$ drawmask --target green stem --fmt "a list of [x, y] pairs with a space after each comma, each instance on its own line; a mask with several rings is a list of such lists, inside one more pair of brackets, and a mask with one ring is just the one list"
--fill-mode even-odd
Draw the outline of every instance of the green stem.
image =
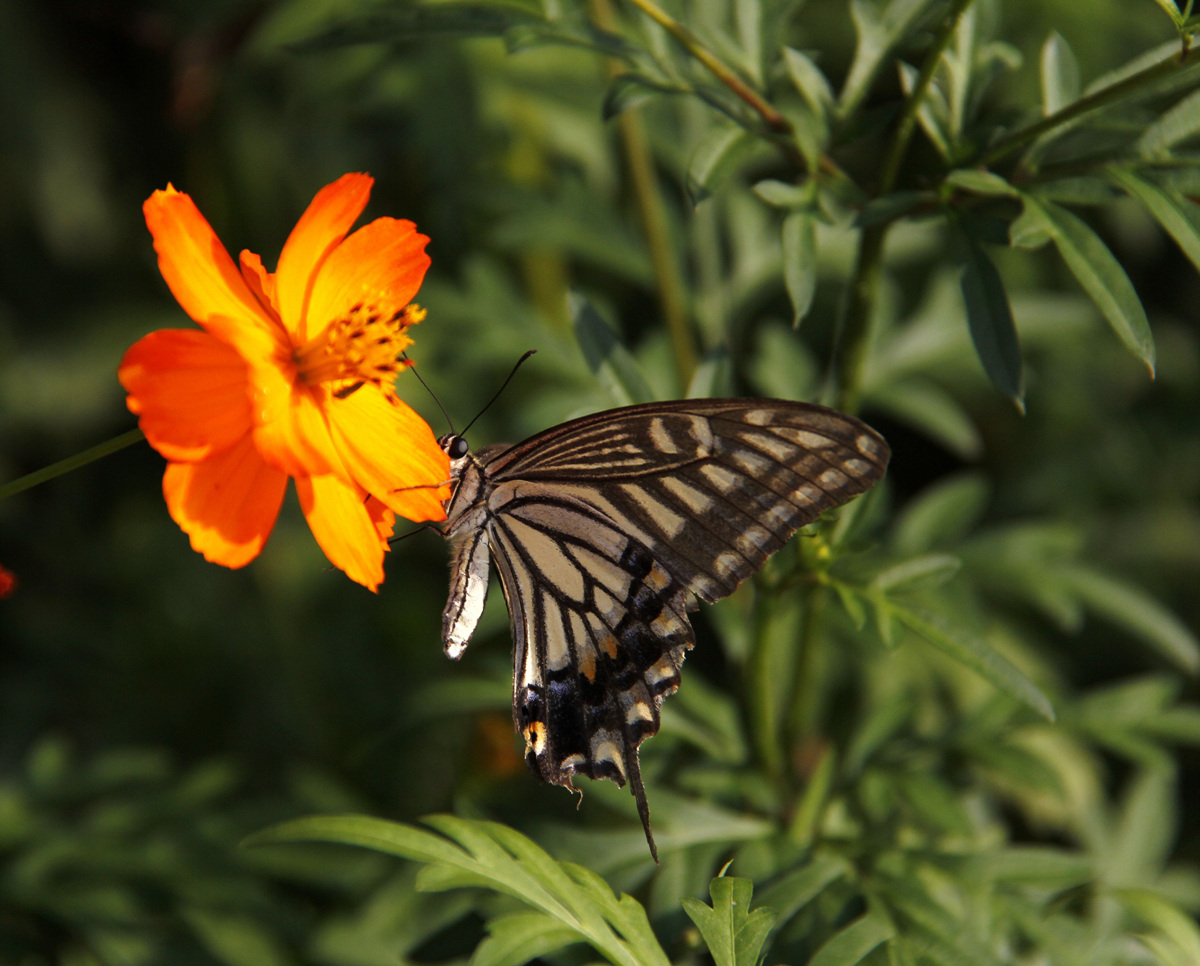
[[[684, 284], [673, 252], [666, 210], [654, 172], [653, 161], [640, 117], [632, 111], [623, 111], [616, 121], [626, 157], [630, 177], [651, 257], [652, 267], [666, 326], [670, 336], [682, 390], [687, 390], [697, 364], [697, 349], [687, 310]], [[600, 28], [613, 32], [617, 29], [616, 19], [607, 0], [591, 0], [592, 17]], [[609, 73], [615, 76], [621, 69], [617, 61], [609, 61]]]
[[701, 63], [735, 94], [757, 113], [771, 130], [790, 135], [793, 128], [785, 117], [750, 87], [701, 43], [687, 27], [672, 17], [651, 0], [628, 0], [635, 6], [670, 33], [691, 55]]
[[82, 452], [0, 486], [0, 500], [67, 473], [143, 440], [145, 437], [140, 429], [133, 429], [104, 443], [99, 444]]
[[933, 44], [926, 54], [916, 85], [904, 106], [896, 132], [883, 166], [878, 195], [887, 195], [894, 186], [902, 162], [915, 128], [919, 110], [934, 79], [938, 66], [963, 14], [973, 0], [955, 0], [943, 21]]
[[1194, 64], [1197, 60], [1197, 51], [1186, 44], [1180, 52], [1101, 90], [1080, 99], [1035, 123], [1015, 131], [997, 141], [978, 161], [979, 166], [990, 167], [1020, 148], [1045, 134], [1086, 114], [1112, 103]]
[[[868, 354], [872, 314], [876, 301], [882, 268], [884, 245], [889, 224], [885, 222], [867, 227], [861, 232], [855, 266], [840, 326], [835, 367], [836, 377], [835, 406], [853, 412], [858, 406], [863, 372]], [[901, 164], [914, 131], [918, 112], [935, 74], [939, 63], [961, 17], [972, 0], [956, 0], [943, 20], [933, 44], [926, 55], [916, 84], [903, 109], [897, 129], [883, 164], [877, 196], [885, 196], [894, 188]]]

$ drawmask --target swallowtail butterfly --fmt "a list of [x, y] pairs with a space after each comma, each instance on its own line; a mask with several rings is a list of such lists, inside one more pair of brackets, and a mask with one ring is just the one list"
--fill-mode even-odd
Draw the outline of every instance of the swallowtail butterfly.
[[443, 617], [444, 650], [453, 660], [461, 657], [483, 611], [493, 558], [510, 614], [514, 645], [513, 723], [526, 742], [526, 761], [543, 780], [572, 789], [575, 775], [630, 784], [653, 857], [658, 860], [638, 758], [639, 744], [659, 730], [661, 701], [679, 686], [681, 664], [695, 640], [687, 612], [729, 595], [804, 525], [869, 488], [883, 476], [890, 450], [880, 435], [853, 417], [816, 405], [771, 399], [696, 399], [628, 406], [569, 421], [512, 446], [490, 445], [472, 454], [464, 438], [451, 433], [439, 441], [451, 461], [452, 492], [442, 533], [452, 541], [451, 589]]

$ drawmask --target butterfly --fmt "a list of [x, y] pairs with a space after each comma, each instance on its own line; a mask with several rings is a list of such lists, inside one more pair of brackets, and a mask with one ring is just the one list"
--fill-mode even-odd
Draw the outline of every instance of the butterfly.
[[871, 487], [883, 476], [891, 452], [881, 436], [858, 419], [821, 406], [784, 400], [731, 398], [670, 401], [623, 407], [572, 420], [512, 445], [488, 445], [473, 453], [463, 436], [451, 433], [438, 441], [450, 459], [452, 488], [442, 532], [451, 542], [451, 586], [442, 621], [445, 653], [455, 661], [462, 656], [483, 611], [493, 559], [508, 607], [514, 641], [513, 717], [531, 768], [542, 780], [575, 791], [575, 775], [630, 784], [651, 853], [658, 860], [638, 758], [639, 745], [659, 730], [661, 702], [680, 685], [681, 666], [695, 639], [688, 615], [700, 601], [717, 602], [755, 572], [802, 526]]

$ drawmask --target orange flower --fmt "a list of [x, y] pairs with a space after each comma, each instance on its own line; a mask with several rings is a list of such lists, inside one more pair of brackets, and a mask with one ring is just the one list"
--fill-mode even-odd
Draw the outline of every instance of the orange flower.
[[17, 584], [17, 579], [14, 573], [0, 565], [0, 599], [4, 598], [10, 595], [15, 591]]
[[326, 556], [353, 579], [374, 590], [383, 579], [383, 555], [396, 513], [417, 521], [445, 519], [441, 500], [448, 496], [449, 463], [426, 423], [394, 394], [393, 379], [408, 363], [398, 357], [411, 342], [406, 330], [426, 314], [409, 300], [416, 294], [430, 261], [424, 250], [427, 240], [411, 222], [382, 217], [348, 234], [367, 203], [373, 179], [364, 174], [347, 174], [318, 193], [285, 242], [275, 274], [266, 271], [258, 255], [243, 250], [237, 267], [189, 196], [169, 187], [155, 192], [143, 205], [163, 276], [181, 306], [203, 330], [160, 330], [143, 337], [126, 352], [117, 374], [128, 393], [127, 403], [151, 445], [169, 461], [162, 486], [170, 514], [208, 561], [239, 568], [258, 555], [273, 526], [290, 476], [295, 479], [303, 513]]

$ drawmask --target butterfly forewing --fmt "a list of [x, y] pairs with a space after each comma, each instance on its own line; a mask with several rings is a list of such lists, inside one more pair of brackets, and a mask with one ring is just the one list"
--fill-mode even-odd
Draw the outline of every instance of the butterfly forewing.
[[454, 583], [446, 611], [447, 652], [460, 655], [482, 608], [478, 563], [490, 543], [510, 612], [515, 644], [514, 721], [527, 743], [527, 761], [544, 780], [571, 788], [574, 774], [631, 782], [651, 849], [655, 853], [638, 765], [638, 745], [658, 730], [660, 701], [678, 686], [681, 662], [695, 640], [686, 613], [701, 600], [718, 601], [763, 565], [802, 525], [867, 489], [882, 477], [890, 453], [882, 437], [856, 419], [818, 406], [785, 400], [685, 400], [628, 407], [570, 421], [509, 448], [493, 447], [451, 462], [458, 486], [447, 508], [446, 534], [455, 539]]

